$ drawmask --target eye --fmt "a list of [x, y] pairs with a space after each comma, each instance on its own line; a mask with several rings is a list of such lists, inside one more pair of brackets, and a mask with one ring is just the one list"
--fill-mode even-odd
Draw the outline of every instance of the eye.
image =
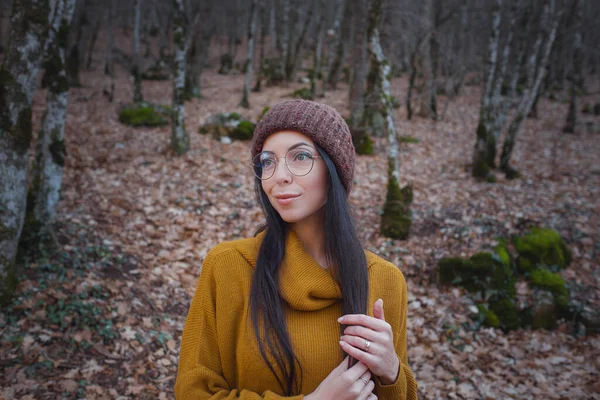
[[294, 161], [307, 161], [312, 159], [313, 157], [311, 153], [307, 151], [301, 151], [294, 155]]

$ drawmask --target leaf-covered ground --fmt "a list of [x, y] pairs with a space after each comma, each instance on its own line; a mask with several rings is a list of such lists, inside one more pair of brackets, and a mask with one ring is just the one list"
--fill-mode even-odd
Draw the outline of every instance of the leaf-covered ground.
[[[263, 217], [254, 200], [248, 142], [224, 144], [198, 134], [197, 129], [212, 113], [235, 111], [255, 122], [263, 107], [279, 102], [302, 83], [251, 94], [251, 110], [239, 109], [243, 76], [221, 76], [209, 70], [202, 77], [204, 99], [186, 103], [186, 126], [191, 138], [191, 151], [179, 158], [169, 151], [170, 128], [131, 128], [118, 123], [117, 110], [133, 97], [130, 80], [123, 72], [117, 80], [114, 104], [101, 93], [108, 79], [99, 72], [82, 73], [85, 87], [71, 89], [66, 137], [67, 157], [62, 196], [54, 234], [61, 250], [43, 251], [27, 259], [15, 302], [0, 315], [0, 398], [46, 399], [65, 398], [172, 398], [181, 332], [205, 254], [218, 242], [252, 235]], [[572, 284], [583, 288], [580, 294], [594, 307], [600, 306], [599, 273], [600, 245], [600, 118], [585, 115], [577, 135], [561, 134], [567, 103], [540, 98], [539, 118], [527, 120], [512, 161], [523, 177], [509, 182], [500, 173], [496, 184], [473, 182], [468, 171], [478, 117], [479, 87], [469, 86], [448, 105], [443, 122], [417, 118], [407, 122], [404, 109], [397, 109], [396, 122], [400, 133], [420, 139], [418, 143], [404, 144], [401, 153], [402, 185], [412, 181], [414, 192], [412, 236], [407, 241], [390, 241], [378, 235], [379, 211], [384, 201], [386, 180], [385, 140], [376, 139], [376, 155], [358, 157], [355, 186], [351, 199], [365, 246], [392, 260], [406, 274], [409, 287], [408, 348], [410, 365], [418, 381], [421, 398], [481, 399], [520, 398], [575, 399], [600, 398], [600, 337], [577, 335], [577, 329], [565, 321], [554, 331], [473, 329], [473, 304], [460, 289], [437, 286], [434, 268], [441, 257], [451, 255], [467, 256], [492, 247], [498, 238], [526, 232], [530, 226], [545, 226], [558, 230], [574, 253], [573, 264], [561, 274]], [[170, 105], [171, 82], [143, 82], [145, 100]], [[347, 115], [347, 85], [342, 85], [321, 100]], [[39, 92], [34, 101], [34, 126], [38, 126], [44, 109], [45, 92]], [[405, 98], [406, 80], [400, 77], [393, 82], [393, 92], [400, 100]]]

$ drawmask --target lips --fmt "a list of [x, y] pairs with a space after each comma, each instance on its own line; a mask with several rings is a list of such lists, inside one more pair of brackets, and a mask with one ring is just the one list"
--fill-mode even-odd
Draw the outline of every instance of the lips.
[[281, 194], [279, 195], [274, 196], [274, 197], [279, 200], [280, 199], [287, 199], [292, 198], [299, 197], [299, 194]]

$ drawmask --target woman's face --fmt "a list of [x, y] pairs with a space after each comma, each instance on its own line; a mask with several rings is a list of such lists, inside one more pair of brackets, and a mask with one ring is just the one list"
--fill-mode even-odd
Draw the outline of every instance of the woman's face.
[[309, 217], [316, 215], [326, 203], [328, 186], [327, 168], [322, 158], [315, 158], [313, 166], [309, 173], [303, 176], [292, 175], [286, 166], [284, 157], [289, 150], [293, 148], [288, 157], [294, 155], [300, 159], [306, 159], [307, 152], [314, 156], [319, 156], [314, 143], [311, 139], [300, 133], [292, 131], [282, 131], [270, 135], [264, 143], [262, 153], [271, 152], [278, 159], [273, 175], [268, 179], [261, 180], [262, 188], [268, 197], [271, 204], [277, 211], [283, 220], [289, 223], [294, 223], [302, 221]]

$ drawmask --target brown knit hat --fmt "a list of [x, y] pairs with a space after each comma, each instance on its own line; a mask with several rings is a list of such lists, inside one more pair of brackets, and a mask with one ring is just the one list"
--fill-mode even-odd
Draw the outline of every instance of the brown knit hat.
[[254, 130], [251, 152], [253, 157], [260, 153], [267, 137], [274, 133], [286, 130], [299, 132], [309, 137], [328, 154], [336, 166], [338, 174], [348, 195], [352, 189], [353, 177], [355, 165], [355, 150], [349, 128], [345, 121], [337, 111], [329, 106], [312, 101], [296, 99], [282, 102], [272, 107], [260, 120]]

